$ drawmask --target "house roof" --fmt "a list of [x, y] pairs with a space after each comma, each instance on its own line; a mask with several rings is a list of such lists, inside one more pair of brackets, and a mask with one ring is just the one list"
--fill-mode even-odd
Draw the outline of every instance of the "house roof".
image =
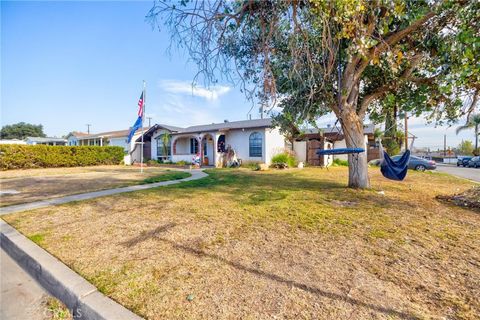
[[88, 135], [88, 133], [81, 132], [77, 131], [74, 131], [70, 133], [67, 136], [67, 138], [71, 136], [79, 137]]
[[214, 123], [206, 125], [200, 125], [192, 126], [179, 130], [178, 133], [193, 133], [197, 132], [218, 131], [234, 129], [259, 128], [264, 127], [272, 127], [272, 118], [266, 118], [264, 119], [258, 119], [237, 121], [218, 123]]
[[144, 135], [148, 135], [160, 129], [165, 129], [172, 132], [178, 132], [185, 129], [185, 128], [178, 127], [169, 125], [161, 124], [156, 124], [153, 126], [144, 133]]
[[[86, 139], [103, 138], [108, 138], [125, 137], [129, 135], [130, 129], [126, 129], [126, 130], [113, 131], [97, 133], [93, 134], [86, 134], [82, 133], [81, 135], [74, 134], [77, 139], [82, 140]], [[148, 131], [149, 127], [144, 127], [143, 129], [144, 131]], [[141, 129], [140, 129], [136, 132], [140, 132]]]
[[34, 142], [42, 143], [43, 142], [66, 142], [67, 140], [62, 138], [52, 137], [28, 137], [25, 139]]

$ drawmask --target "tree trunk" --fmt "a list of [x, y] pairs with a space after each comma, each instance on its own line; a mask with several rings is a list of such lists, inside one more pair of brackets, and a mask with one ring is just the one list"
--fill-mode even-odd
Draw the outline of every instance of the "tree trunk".
[[[341, 119], [342, 126], [347, 148], [365, 148], [365, 142], [363, 122], [354, 111], [350, 112], [343, 112]], [[348, 186], [354, 188], [370, 188], [370, 183], [368, 174], [367, 149], [365, 152], [354, 154], [348, 154], [349, 172], [349, 177]]]

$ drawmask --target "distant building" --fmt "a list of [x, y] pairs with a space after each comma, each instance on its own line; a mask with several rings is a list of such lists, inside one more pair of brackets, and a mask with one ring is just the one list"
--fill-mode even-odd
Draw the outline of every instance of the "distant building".
[[[72, 132], [67, 136], [68, 146], [119, 146], [123, 148], [126, 155], [125, 159], [125, 163], [128, 164], [139, 161], [139, 159], [133, 158], [132, 160], [131, 154], [135, 149], [136, 145], [136, 141], [141, 135], [142, 130], [140, 129], [136, 131], [130, 143], [128, 143], [128, 137], [130, 130], [131, 129], [112, 131], [107, 132], [95, 133], [90, 134], [81, 132]], [[144, 127], [143, 130], [144, 132], [148, 131], [149, 127]]]
[[27, 145], [48, 145], [57, 146], [55, 145], [63, 146], [67, 144], [67, 140], [62, 138], [50, 137], [26, 137], [25, 141]]
[[23, 140], [15, 139], [1, 139], [0, 142], [0, 144], [19, 144], [24, 145], [27, 143]]

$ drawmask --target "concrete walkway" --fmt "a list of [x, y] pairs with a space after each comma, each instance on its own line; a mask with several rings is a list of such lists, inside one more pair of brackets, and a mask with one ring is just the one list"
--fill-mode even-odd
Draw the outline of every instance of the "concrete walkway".
[[56, 198], [16, 205], [8, 206], [0, 208], [0, 216], [3, 215], [18, 212], [36, 209], [70, 202], [74, 201], [78, 201], [117, 194], [121, 193], [138, 191], [169, 185], [175, 184], [186, 181], [196, 180], [207, 176], [209, 176], [200, 169], [196, 169], [192, 170], [183, 170], [190, 173], [193, 176], [186, 178], [177, 180], [173, 180], [149, 184], [131, 186], [85, 193]]

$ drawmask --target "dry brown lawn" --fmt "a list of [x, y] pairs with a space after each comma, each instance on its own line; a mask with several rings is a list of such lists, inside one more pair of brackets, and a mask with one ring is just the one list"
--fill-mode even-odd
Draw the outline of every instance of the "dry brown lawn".
[[119, 195], [10, 215], [2, 217], [8, 222], [97, 286], [101, 291], [147, 319], [284, 319], [480, 319], [480, 213], [440, 202], [434, 196], [461, 192], [471, 187], [472, 183], [442, 174], [409, 172], [405, 182], [394, 182], [384, 179], [375, 168], [371, 170], [372, 190], [354, 190], [345, 188], [347, 173], [346, 168], [333, 168], [328, 170], [310, 168], [302, 170], [256, 172], [244, 170], [211, 170], [207, 178], [164, 188]]
[[97, 166], [93, 167], [57, 168], [0, 171], [0, 190], [14, 190], [20, 192], [16, 194], [0, 194], [0, 206], [5, 206], [36, 201], [44, 199], [100, 190], [131, 185], [137, 184], [148, 178], [160, 175], [166, 173], [166, 169], [154, 167], [145, 168], [145, 173], [141, 175], [139, 167], [115, 166]]

